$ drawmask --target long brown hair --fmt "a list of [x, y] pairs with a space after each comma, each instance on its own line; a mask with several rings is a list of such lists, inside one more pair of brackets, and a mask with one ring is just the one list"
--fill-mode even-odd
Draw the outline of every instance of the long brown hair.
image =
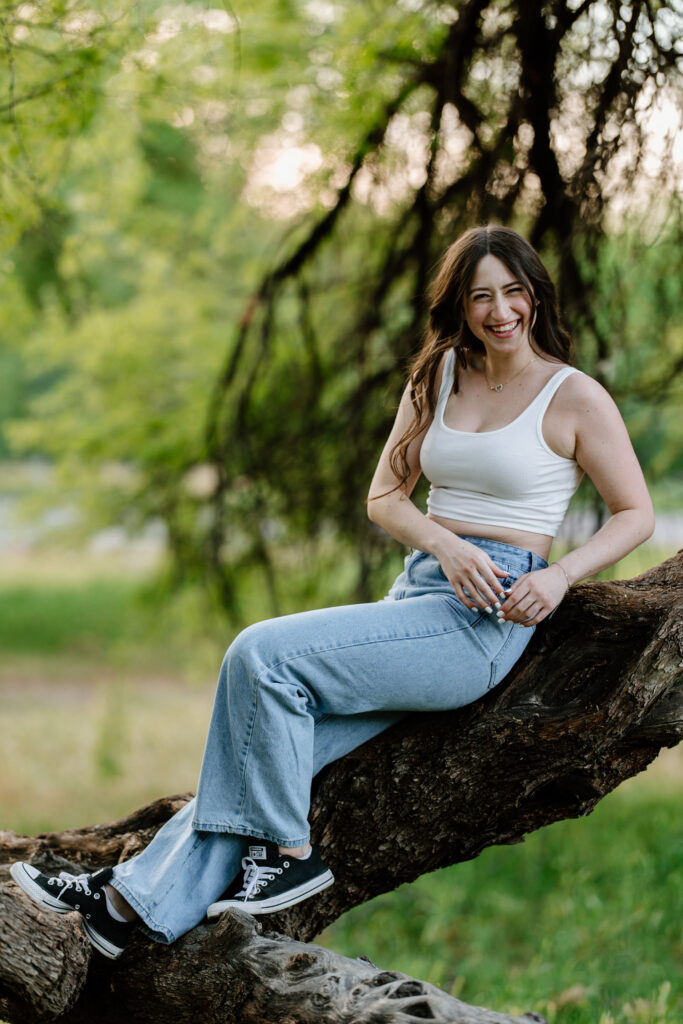
[[435, 381], [442, 355], [452, 348], [455, 354], [454, 390], [457, 394], [460, 371], [471, 365], [473, 356], [486, 353], [483, 344], [470, 330], [464, 315], [464, 301], [479, 261], [486, 255], [496, 256], [522, 284], [537, 308], [533, 329], [534, 346], [539, 352], [569, 363], [572, 357], [572, 341], [560, 321], [555, 288], [545, 267], [533, 247], [520, 235], [510, 228], [490, 225], [468, 230], [449, 247], [443, 257], [429, 293], [429, 315], [423, 344], [409, 370], [410, 397], [414, 414], [411, 423], [391, 452], [390, 464], [399, 482], [396, 487], [403, 487], [410, 473], [407, 458], [409, 444], [422, 432], [428, 413], [433, 416], [436, 406]]

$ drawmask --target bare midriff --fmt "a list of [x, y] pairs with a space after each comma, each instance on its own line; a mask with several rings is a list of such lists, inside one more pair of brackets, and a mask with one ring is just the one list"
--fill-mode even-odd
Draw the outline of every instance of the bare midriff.
[[473, 536], [485, 538], [516, 546], [533, 552], [547, 560], [553, 540], [550, 536], [503, 527], [477, 523], [466, 522], [438, 516], [428, 513], [427, 517], [443, 527], [460, 536]]

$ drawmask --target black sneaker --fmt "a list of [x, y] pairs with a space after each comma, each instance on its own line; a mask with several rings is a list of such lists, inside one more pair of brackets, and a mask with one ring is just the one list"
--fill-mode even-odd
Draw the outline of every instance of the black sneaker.
[[208, 919], [215, 919], [228, 909], [237, 908], [254, 915], [273, 913], [294, 905], [329, 887], [334, 881], [333, 875], [314, 848], [306, 860], [289, 855], [279, 855], [277, 844], [267, 841], [257, 844], [254, 840], [248, 848], [248, 855], [242, 859], [243, 877], [232, 884], [219, 900], [208, 907], [207, 914]]
[[131, 935], [136, 922], [119, 922], [110, 915], [107, 908], [103, 886], [109, 881], [112, 875], [112, 868], [104, 868], [92, 874], [73, 875], [62, 871], [58, 877], [49, 877], [41, 873], [33, 865], [23, 862], [16, 862], [11, 865], [10, 874], [24, 892], [45, 908], [60, 913], [76, 911], [82, 915], [84, 929], [93, 946], [107, 958], [116, 959], [121, 955]]

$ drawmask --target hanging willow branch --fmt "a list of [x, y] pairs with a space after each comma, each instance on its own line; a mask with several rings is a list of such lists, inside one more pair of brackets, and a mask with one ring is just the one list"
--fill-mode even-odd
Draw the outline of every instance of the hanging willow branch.
[[[398, 394], [403, 365], [416, 347], [424, 314], [424, 292], [439, 253], [463, 228], [482, 222], [522, 223], [533, 245], [557, 252], [560, 299], [579, 342], [593, 338], [598, 379], [615, 343], [598, 312], [594, 258], [604, 232], [605, 204], [602, 188], [622, 144], [621, 127], [637, 124], [636, 109], [660, 81], [668, 81], [675, 61], [674, 32], [662, 32], [661, 12], [643, 0], [635, 0], [624, 23], [620, 3], [585, 0], [575, 9], [565, 0], [531, 4], [518, 0], [497, 8], [482, 0], [465, 0], [429, 57], [397, 51], [377, 55], [396, 69], [399, 85], [367, 128], [362, 129], [349, 161], [349, 173], [328, 210], [318, 218], [314, 212], [302, 241], [265, 274], [246, 305], [210, 402], [206, 430], [208, 454], [218, 471], [210, 546], [214, 571], [221, 573], [221, 549], [230, 526], [229, 497], [236, 476], [273, 492], [272, 516], [290, 519], [298, 507], [308, 508], [307, 533], [331, 521], [357, 552], [366, 549], [363, 498], [371, 470], [387, 432], [386, 394]], [[374, 212], [372, 194], [361, 202], [355, 189], [368, 173], [387, 176], [393, 125], [397, 117], [409, 118], [423, 112], [424, 178], [388, 211]], [[262, 437], [262, 400], [257, 391], [274, 378], [275, 353], [285, 337], [294, 351], [311, 335], [292, 324], [315, 324], [320, 356], [315, 364], [291, 366], [299, 386], [280, 399], [271, 385], [279, 428]], [[583, 132], [584, 155], [571, 164], [556, 151], [561, 131]], [[325, 475], [315, 447], [323, 438], [345, 487], [336, 490], [334, 478]], [[311, 467], [310, 483], [282, 463], [281, 454], [295, 452]], [[603, 69], [591, 86], [572, 86], [571, 77], [579, 66]], [[570, 125], [561, 107], [567, 96], [581, 105], [581, 119]], [[454, 131], [470, 140], [456, 163], [448, 155]], [[670, 367], [665, 365], [646, 390], [654, 394], [671, 383]], [[299, 398], [317, 389], [307, 417], [300, 416]], [[356, 248], [360, 257], [349, 266], [343, 262], [348, 248]], [[343, 284], [343, 309], [334, 306], [340, 280]], [[612, 25], [597, 24], [607, 8]], [[481, 66], [492, 69], [483, 83]], [[329, 286], [332, 267], [337, 285]], [[360, 587], [358, 598], [371, 596]]]

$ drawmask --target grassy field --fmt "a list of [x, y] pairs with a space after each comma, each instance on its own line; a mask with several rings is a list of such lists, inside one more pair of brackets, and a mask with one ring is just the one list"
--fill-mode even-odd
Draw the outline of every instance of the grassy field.
[[[323, 935], [321, 941], [350, 956], [366, 955], [379, 965], [429, 980], [468, 1001], [507, 1011], [536, 1010], [558, 1024], [681, 1024], [683, 1016], [681, 919], [683, 915], [683, 830], [680, 812], [683, 793], [683, 757], [680, 750], [667, 752], [645, 773], [604, 800], [590, 818], [560, 823], [534, 834], [521, 846], [488, 850], [475, 861], [435, 873], [350, 912]], [[195, 785], [219, 661], [232, 632], [203, 608], [195, 595], [184, 595], [167, 604], [151, 599], [147, 580], [118, 567], [47, 556], [7, 566], [0, 587], [0, 706], [3, 720], [0, 750], [0, 827], [30, 833], [109, 820], [163, 794], [186, 791]], [[639, 559], [619, 575], [633, 575], [659, 559], [660, 552]]]
[[683, 1019], [681, 914], [683, 910], [683, 840], [681, 817], [683, 758], [674, 750], [645, 773], [606, 798], [589, 818], [559, 823], [531, 835], [522, 846], [488, 849], [477, 860], [439, 871], [351, 911], [324, 934], [323, 943], [349, 956], [368, 955], [374, 962], [432, 982], [468, 1002], [512, 1013], [533, 1010], [560, 1024], [679, 1024]]

